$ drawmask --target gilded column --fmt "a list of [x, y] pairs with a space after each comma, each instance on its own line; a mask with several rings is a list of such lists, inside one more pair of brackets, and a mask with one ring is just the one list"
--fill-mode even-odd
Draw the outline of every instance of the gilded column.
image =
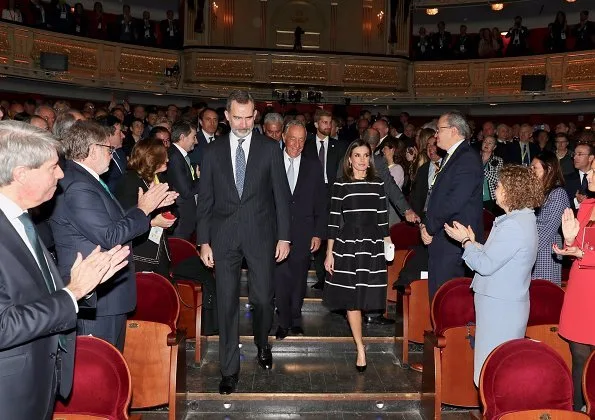
[[365, 53], [369, 52], [370, 48], [370, 40], [372, 29], [372, 20], [373, 0], [362, 0], [362, 4], [363, 8], [362, 13], [362, 52]]
[[233, 34], [234, 12], [234, 0], [225, 0], [225, 6], [223, 11], [224, 39], [224, 45], [229, 46], [233, 46]]
[[399, 1], [397, 8], [396, 19], [397, 41], [395, 45], [396, 49], [395, 53], [402, 55], [408, 56], [409, 54], [410, 21], [409, 9], [405, 7], [404, 1]]
[[267, 32], [268, 28], [267, 21], [267, 12], [268, 0], [260, 0], [261, 11], [260, 20], [261, 21], [260, 44], [261, 48], [267, 48]]
[[337, 16], [338, 0], [331, 0], [331, 8], [330, 31], [330, 51], [336, 51], [337, 29]]

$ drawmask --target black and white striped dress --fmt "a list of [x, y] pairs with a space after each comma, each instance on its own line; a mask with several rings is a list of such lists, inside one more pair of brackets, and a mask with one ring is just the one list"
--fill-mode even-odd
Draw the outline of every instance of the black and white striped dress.
[[388, 218], [384, 184], [379, 178], [369, 181], [346, 181], [339, 179], [334, 184], [332, 190], [331, 210], [329, 218], [329, 239], [335, 239], [333, 248], [334, 262], [334, 275], [327, 279], [324, 289], [323, 300], [326, 306], [332, 309], [363, 310], [371, 310], [384, 308], [386, 299], [387, 269], [384, 251], [383, 238], [388, 236]]

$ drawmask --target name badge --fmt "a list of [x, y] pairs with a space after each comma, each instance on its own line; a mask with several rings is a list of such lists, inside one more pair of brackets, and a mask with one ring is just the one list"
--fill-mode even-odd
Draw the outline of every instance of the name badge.
[[98, 22], [97, 29], [101, 30], [102, 29], [102, 25], [103, 24], [99, 23]]
[[150, 231], [149, 237], [148, 239], [156, 244], [159, 244], [162, 236], [163, 234], [163, 228], [159, 227], [152, 227]]
[[170, 37], [174, 37], [174, 30], [172, 29], [170, 29], [169, 34]]
[[66, 11], [62, 11], [60, 15], [60, 19], [66, 19]]

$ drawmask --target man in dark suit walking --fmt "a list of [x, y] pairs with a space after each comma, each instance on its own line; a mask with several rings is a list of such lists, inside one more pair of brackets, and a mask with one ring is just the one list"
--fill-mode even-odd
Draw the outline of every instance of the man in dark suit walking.
[[197, 167], [193, 167], [189, 157], [189, 154], [194, 148], [197, 143], [196, 130], [190, 123], [181, 121], [176, 123], [172, 126], [172, 145], [168, 150], [169, 162], [166, 177], [173, 190], [179, 193], [176, 203], [176, 207], [178, 219], [173, 232], [172, 236], [181, 238], [186, 240], [190, 239], [196, 227], [196, 196], [198, 193], [200, 174]]
[[[323, 170], [324, 180], [327, 193], [327, 212], [330, 211], [330, 190], [337, 177], [337, 174], [346, 150], [346, 144], [330, 137], [332, 125], [332, 114], [325, 110], [320, 109], [315, 112], [314, 123], [317, 131], [315, 135], [308, 136], [303, 152], [304, 156], [310, 156], [318, 159]], [[311, 287], [318, 289], [322, 289], [327, 275], [324, 265], [324, 261], [326, 253], [326, 241], [322, 241], [320, 248], [314, 255], [314, 261], [317, 278], [317, 283]]]
[[[105, 130], [96, 123], [89, 121], [77, 121], [62, 140], [65, 147], [66, 162], [64, 168], [64, 177], [59, 183], [61, 190], [56, 197], [56, 205], [50, 220], [58, 261], [58, 268], [65, 283], [70, 282], [70, 269], [79, 252], [85, 256], [92, 252], [98, 244], [105, 251], [119, 244], [129, 244], [131, 240], [150, 229], [150, 213], [157, 208], [173, 204], [177, 194], [168, 190], [168, 184], [153, 185], [146, 193], [139, 192], [138, 206], [125, 211], [111, 193], [99, 175], [107, 171], [111, 161], [112, 146], [108, 143]], [[81, 311], [77, 325], [78, 335], [92, 335], [106, 340], [122, 351], [124, 346], [126, 315], [136, 307], [136, 288], [133, 263], [129, 257], [130, 265], [120, 271], [113, 280], [97, 289], [97, 303], [95, 311]]]
[[96, 299], [95, 288], [126, 265], [129, 248], [118, 246], [107, 252], [100, 252], [97, 246], [85, 260], [79, 253], [70, 268], [70, 282], [65, 286], [50, 254], [42, 243], [27, 210], [38, 206], [52, 198], [58, 181], [64, 175], [59, 165], [57, 151], [61, 146], [49, 133], [17, 121], [2, 121], [0, 125], [0, 158], [7, 163], [0, 168], [0, 261], [0, 323], [3, 327], [0, 336], [0, 403], [3, 418], [14, 420], [51, 419], [56, 393], [67, 399], [72, 387], [75, 348], [75, 327], [79, 306], [94, 306]]
[[253, 307], [253, 319], [254, 339], [258, 349], [257, 362], [265, 369], [272, 369], [272, 354], [268, 339], [273, 317], [273, 276], [275, 262], [282, 262], [290, 252], [290, 214], [289, 209], [290, 191], [283, 165], [282, 153], [277, 144], [262, 135], [253, 132], [255, 112], [254, 101], [249, 92], [237, 90], [231, 93], [227, 101], [225, 114], [232, 130], [229, 134], [221, 137], [206, 148], [201, 171], [201, 186], [199, 190], [197, 216], [197, 238], [203, 263], [208, 267], [216, 267], [216, 280], [220, 335], [219, 354], [222, 379], [219, 386], [219, 393], [229, 394], [235, 391], [240, 368], [239, 337], [239, 284], [242, 260], [246, 260], [248, 266], [249, 300]]
[[216, 110], [206, 107], [198, 114], [198, 120], [200, 124], [200, 130], [197, 130], [197, 144], [189, 154], [190, 161], [193, 167], [200, 166], [202, 162], [204, 151], [208, 144], [214, 141], [219, 121]]
[[276, 266], [275, 273], [275, 301], [278, 312], [279, 324], [276, 334], [276, 339], [283, 339], [289, 334], [304, 335], [301, 319], [301, 310], [306, 291], [307, 277], [311, 254], [320, 248], [321, 238], [325, 237], [327, 214], [327, 199], [321, 165], [315, 157], [302, 155], [307, 133], [305, 127], [301, 122], [293, 120], [286, 125], [283, 135], [285, 146], [283, 158], [288, 181], [292, 195], [290, 205], [291, 219], [291, 251], [287, 259]]
[[455, 220], [466, 226], [470, 226], [477, 235], [478, 241], [482, 241], [483, 231], [483, 167], [480, 157], [467, 141], [471, 134], [470, 129], [464, 117], [460, 113], [452, 112], [441, 116], [437, 125], [437, 146], [446, 152], [439, 169], [431, 182], [426, 203], [426, 225], [420, 225], [423, 243], [429, 246], [429, 290], [430, 302], [440, 286], [451, 278], [464, 276], [464, 269], [462, 255], [463, 250], [458, 242], [451, 241], [444, 231], [444, 224], [450, 224]]

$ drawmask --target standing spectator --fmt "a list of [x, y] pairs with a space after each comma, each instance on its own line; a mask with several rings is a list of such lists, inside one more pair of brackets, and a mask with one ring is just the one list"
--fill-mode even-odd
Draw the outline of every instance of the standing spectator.
[[496, 139], [492, 136], [487, 136], [482, 143], [481, 155], [482, 159], [484, 176], [483, 181], [483, 207], [494, 214], [498, 213], [498, 209], [495, 200], [495, 192], [498, 182], [499, 172], [503, 166], [503, 160], [494, 154], [496, 147]]
[[563, 175], [565, 179], [574, 172], [573, 152], [568, 149], [569, 143], [568, 136], [563, 133], [556, 133], [555, 138], [555, 143], [556, 155], [558, 159]]
[[72, 17], [71, 6], [63, 0], [52, 0], [49, 7], [50, 23], [52, 25], [52, 29], [61, 32], [65, 33], [69, 33], [71, 29], [72, 25]]
[[494, 27], [492, 30], [492, 40], [494, 51], [495, 56], [498, 57], [503, 57], [504, 53], [504, 43], [502, 37], [502, 36], [498, 27]]
[[143, 18], [140, 24], [140, 40], [142, 45], [149, 46], [156, 46], [156, 38], [153, 24], [150, 18], [150, 11], [143, 11]]
[[349, 147], [343, 160], [343, 176], [333, 184], [332, 191], [331, 210], [329, 220], [329, 235], [325, 266], [330, 276], [326, 281], [323, 298], [325, 305], [332, 309], [342, 309], [347, 311], [347, 317], [357, 349], [356, 369], [363, 373], [367, 368], [365, 347], [362, 336], [362, 311], [376, 310], [384, 307], [386, 299], [386, 289], [387, 277], [383, 242], [392, 243], [388, 233], [387, 202], [382, 180], [376, 176], [372, 156], [373, 152], [368, 143], [362, 140], [355, 140]]
[[460, 25], [460, 33], [454, 46], [453, 51], [455, 58], [462, 59], [470, 58], [474, 54], [475, 48], [473, 40], [471, 36], [467, 34], [467, 25]]
[[427, 128], [422, 130], [420, 137], [422, 145], [424, 142], [426, 145], [425, 152], [422, 148], [416, 159], [410, 167], [418, 166], [419, 162], [423, 162], [417, 170], [411, 172], [412, 184], [410, 198], [411, 207], [415, 213], [421, 215], [423, 221], [425, 218], [425, 213], [424, 209], [428, 195], [429, 188], [435, 174], [440, 169], [441, 157], [438, 153], [436, 142], [435, 131], [431, 129]]
[[162, 46], [169, 49], [176, 49], [181, 47], [182, 35], [179, 24], [178, 19], [174, 20], [174, 14], [172, 10], [167, 10], [166, 15], [166, 19], [161, 22], [160, 28], [161, 32]]
[[305, 33], [305, 31], [299, 26], [297, 26], [294, 32], [294, 44], [293, 49], [296, 51], [302, 50], [302, 37]]
[[98, 1], [94, 3], [94, 9], [92, 15], [90, 19], [89, 30], [89, 37], [102, 40], [108, 40], [108, 23], [106, 18], [103, 12], [103, 7], [101, 2]]
[[489, 28], [482, 28], [480, 31], [480, 40], [478, 46], [478, 54], [479, 58], [490, 58], [494, 57], [496, 53], [494, 49], [494, 45], [492, 33]]
[[559, 332], [562, 337], [569, 341], [572, 358], [572, 373], [574, 388], [574, 410], [579, 411], [584, 408], [585, 404], [581, 386], [584, 367], [589, 356], [595, 348], [595, 331], [592, 327], [595, 323], [595, 311], [593, 311], [593, 296], [595, 296], [595, 284], [593, 280], [595, 270], [591, 267], [581, 267], [581, 260], [586, 257], [592, 260], [594, 250], [583, 242], [586, 227], [593, 227], [595, 219], [595, 201], [592, 197], [595, 190], [595, 164], [590, 169], [588, 177], [588, 184], [589, 198], [583, 201], [576, 219], [571, 209], [565, 210], [562, 219], [562, 230], [564, 238], [564, 248], [562, 249], [554, 245], [553, 249], [557, 254], [574, 258], [569, 278], [559, 322]]
[[72, 19], [71, 33], [81, 36], [88, 36], [88, 23], [85, 11], [82, 3], [79, 2], [75, 4]]
[[99, 124], [105, 128], [107, 135], [108, 141], [113, 150], [108, 171], [100, 175], [100, 176], [105, 182], [112, 193], [116, 191], [116, 187], [121, 177], [126, 173], [127, 165], [127, 157], [130, 153], [127, 154], [123, 147], [124, 135], [121, 130], [122, 126], [120, 122], [115, 117], [110, 115], [110, 116], [101, 117], [96, 120]]
[[545, 200], [542, 206], [536, 211], [538, 236], [539, 238], [537, 259], [532, 271], [532, 279], [543, 279], [551, 281], [561, 286], [561, 273], [562, 263], [561, 258], [552, 252], [552, 243], [562, 248], [562, 239], [559, 233], [563, 213], [570, 205], [567, 194], [564, 189], [564, 181], [558, 160], [552, 152], [547, 151], [539, 154], [533, 159], [531, 168], [542, 184]]
[[519, 164], [525, 166], [530, 166], [532, 160], [540, 151], [539, 147], [535, 144], [531, 142], [533, 133], [533, 128], [528, 124], [522, 124], [520, 131], [520, 138], [518, 142], [514, 141], [507, 144], [504, 160], [505, 163], [510, 163]]
[[[189, 154], [190, 159], [192, 166], [201, 166], [206, 146], [214, 141], [215, 141], [215, 135], [218, 124], [218, 116], [216, 110], [206, 107], [199, 113], [198, 118], [200, 129], [197, 133], [197, 144]], [[282, 123], [281, 125], [280, 130], [282, 129]]]
[[575, 46], [575, 50], [579, 51], [582, 50], [587, 50], [595, 48], [595, 23], [589, 21], [589, 11], [585, 10], [580, 13], [579, 23], [573, 28], [572, 33], [576, 40]]
[[562, 11], [558, 11], [556, 15], [555, 21], [551, 25], [551, 43], [550, 52], [556, 53], [565, 52], [566, 50], [566, 43], [568, 32], [567, 22], [566, 18], [566, 14]]
[[48, 25], [48, 18], [46, 10], [45, 5], [41, 0], [29, 0], [28, 5], [28, 12], [26, 15], [28, 18], [26, 23], [31, 26], [42, 28], [46, 28]]
[[445, 30], [445, 24], [442, 20], [437, 24], [438, 32], [433, 34], [432, 39], [433, 48], [434, 54], [436, 59], [448, 59], [451, 55], [452, 51], [451, 50], [452, 40], [451, 33]]
[[22, 23], [23, 19], [21, 11], [19, 6], [16, 2], [16, 0], [8, 0], [7, 7], [2, 10], [2, 19], [13, 22]]
[[[401, 149], [398, 145], [399, 140], [389, 137], [383, 143], [382, 153], [387, 164], [390, 174], [393, 178], [397, 186], [402, 190], [405, 183], [404, 157]], [[389, 227], [401, 220], [395, 208], [391, 205], [388, 206], [389, 214]]]
[[588, 182], [588, 175], [595, 160], [595, 153], [593, 144], [582, 143], [576, 146], [574, 156], [574, 166], [575, 170], [566, 177], [566, 190], [573, 209], [578, 210], [582, 202], [587, 198]]
[[433, 58], [433, 46], [432, 41], [428, 35], [425, 27], [419, 27], [419, 36], [415, 44], [414, 49], [414, 53], [416, 60], [429, 60]]
[[516, 16], [514, 20], [514, 25], [511, 27], [506, 35], [506, 38], [510, 39], [506, 52], [506, 56], [512, 57], [513, 56], [517, 56], [526, 55], [528, 48], [528, 37], [529, 33], [528, 29], [524, 26], [522, 26], [522, 16]]
[[543, 130], [538, 130], [533, 133], [534, 143], [539, 147], [540, 151], [552, 151], [553, 148], [551, 144], [549, 134], [547, 131]]
[[465, 119], [460, 113], [453, 113], [442, 114], [438, 122], [437, 146], [446, 152], [439, 169], [432, 180], [426, 203], [426, 219], [425, 224], [420, 225], [422, 240], [429, 248], [429, 295], [430, 301], [440, 286], [451, 278], [464, 276], [461, 247], [450, 240], [445, 233], [444, 226], [456, 220], [473, 229], [480, 236], [483, 232], [482, 214], [483, 204], [482, 196], [483, 170], [480, 158], [475, 150], [469, 145], [470, 129]]
[[474, 383], [478, 386], [481, 369], [490, 352], [499, 345], [509, 340], [523, 338], [526, 330], [530, 307], [529, 296], [530, 276], [537, 254], [538, 237], [535, 214], [533, 209], [540, 206], [543, 200], [543, 192], [539, 181], [529, 168], [515, 165], [502, 168], [496, 194], [497, 203], [506, 214], [496, 219], [488, 239], [483, 245], [476, 240], [474, 230], [465, 224], [454, 221], [452, 226], [446, 226], [446, 233], [464, 248], [463, 259], [468, 267], [475, 272], [471, 287], [475, 293], [474, 298], [476, 317], [476, 327], [474, 353]]
[[131, 43], [137, 40], [136, 26], [134, 22], [134, 19], [131, 14], [131, 9], [128, 4], [124, 4], [122, 9], [124, 14], [118, 16], [116, 24], [117, 26], [117, 32], [118, 40], [121, 42]]

